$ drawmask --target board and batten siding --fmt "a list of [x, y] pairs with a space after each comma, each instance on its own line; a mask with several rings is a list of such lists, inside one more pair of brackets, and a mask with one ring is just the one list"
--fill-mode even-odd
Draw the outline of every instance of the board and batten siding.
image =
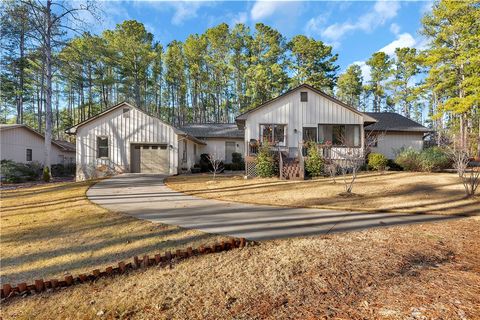
[[[11, 160], [20, 163], [30, 163], [26, 159], [26, 149], [32, 149], [32, 162], [37, 162], [43, 164], [45, 157], [45, 138], [24, 127], [17, 127], [1, 130], [1, 135], [0, 152], [1, 160]], [[75, 151], [67, 151], [52, 143], [51, 147], [50, 164], [70, 164], [75, 162]]]
[[[318, 131], [318, 124], [357, 124], [361, 126], [361, 145], [363, 145], [363, 126], [364, 120], [362, 115], [351, 110], [306, 88], [302, 88], [294, 91], [258, 109], [251, 112], [245, 122], [245, 142], [247, 143], [252, 139], [260, 140], [260, 124], [283, 124], [287, 125], [287, 146], [291, 148], [297, 148], [303, 139], [302, 127], [316, 127]], [[300, 92], [308, 92], [308, 102], [300, 102]]]
[[[98, 172], [107, 171], [112, 174], [130, 172], [131, 156], [131, 144], [164, 144], [168, 145], [169, 151], [169, 167], [170, 174], [176, 174], [178, 166], [178, 137], [174, 128], [158, 119], [151, 116], [134, 107], [125, 106], [117, 108], [97, 118], [78, 127], [76, 144], [77, 150], [77, 180], [82, 180], [90, 178], [97, 174]], [[97, 137], [108, 137], [109, 153], [109, 159], [97, 158]], [[125, 108], [131, 109], [128, 112], [124, 113]]]
[[384, 154], [388, 159], [395, 159], [396, 155], [400, 149], [409, 147], [421, 152], [423, 148], [424, 143], [423, 138], [424, 133], [410, 132], [387, 132], [384, 134], [379, 136], [378, 139], [377, 146], [370, 148], [372, 152]]

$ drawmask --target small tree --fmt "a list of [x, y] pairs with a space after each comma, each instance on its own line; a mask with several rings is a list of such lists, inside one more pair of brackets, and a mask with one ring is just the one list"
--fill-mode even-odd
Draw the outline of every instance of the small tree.
[[330, 160], [330, 161], [327, 162], [324, 167], [325, 167], [325, 173], [329, 175], [332, 179], [332, 183], [336, 183], [337, 166], [336, 163]]
[[475, 195], [477, 189], [480, 183], [480, 167], [469, 167], [470, 160], [467, 151], [463, 148], [459, 148], [451, 147], [447, 149], [450, 155], [453, 162], [453, 165], [456, 170], [459, 177], [465, 189], [467, 197], [471, 197]]
[[256, 168], [257, 172], [260, 177], [270, 177], [274, 176], [275, 172], [275, 167], [274, 160], [270, 152], [270, 149], [268, 144], [267, 143], [263, 143], [260, 147], [258, 152], [257, 159]]
[[213, 179], [215, 180], [217, 173], [219, 173], [221, 172], [223, 168], [223, 164], [222, 159], [219, 158], [216, 152], [215, 153], [209, 154], [208, 155], [208, 160], [211, 166], [211, 171], [213, 174]]
[[324, 165], [324, 160], [322, 156], [320, 154], [318, 148], [316, 144], [310, 144], [308, 150], [307, 157], [305, 161], [305, 167], [308, 173], [313, 177], [319, 176], [322, 174]]
[[337, 164], [340, 169], [345, 187], [345, 195], [351, 195], [353, 186], [356, 180], [357, 175], [365, 161], [364, 148], [341, 148], [345, 150], [337, 151], [335, 153], [339, 156], [340, 160], [337, 161]]

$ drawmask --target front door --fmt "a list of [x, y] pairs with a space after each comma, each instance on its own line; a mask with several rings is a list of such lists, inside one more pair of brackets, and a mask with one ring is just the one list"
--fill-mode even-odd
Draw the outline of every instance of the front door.
[[236, 151], [235, 146], [236, 143], [234, 142], [228, 142], [227, 140], [225, 147], [225, 163], [232, 163], [232, 153], [234, 153]]

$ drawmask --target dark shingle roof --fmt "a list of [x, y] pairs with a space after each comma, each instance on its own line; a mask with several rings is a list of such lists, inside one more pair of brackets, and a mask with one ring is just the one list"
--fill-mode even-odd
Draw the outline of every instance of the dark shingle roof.
[[228, 124], [211, 123], [207, 124], [189, 124], [179, 129], [197, 138], [233, 138], [244, 139], [244, 130], [239, 129], [236, 124]]
[[76, 151], [76, 145], [70, 142], [63, 140], [52, 140], [57, 144], [62, 146], [62, 147], [68, 151]]
[[397, 113], [391, 112], [366, 112], [364, 113], [374, 118], [378, 121], [376, 123], [366, 126], [364, 130], [373, 131], [393, 131], [416, 132], [428, 132], [432, 130], [420, 124]]

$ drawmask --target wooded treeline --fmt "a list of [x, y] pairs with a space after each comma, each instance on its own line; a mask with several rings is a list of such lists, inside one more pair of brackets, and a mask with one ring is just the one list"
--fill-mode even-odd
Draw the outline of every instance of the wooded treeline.
[[381, 52], [374, 53], [366, 63], [370, 69], [371, 79], [364, 81], [359, 65], [351, 65], [341, 75], [336, 63], [338, 55], [323, 41], [300, 35], [287, 39], [276, 29], [260, 23], [251, 28], [243, 24], [237, 24], [231, 27], [224, 23], [206, 30], [203, 34], [192, 34], [184, 41], [173, 41], [166, 45], [157, 42], [141, 22], [129, 20], [97, 35], [84, 32], [68, 40], [69, 29], [62, 29], [61, 25], [52, 25], [53, 38], [60, 39], [51, 51], [51, 93], [47, 92], [48, 66], [44, 41], [38, 41], [38, 14], [30, 4], [38, 1], [3, 2], [2, 14], [1, 109], [2, 121], [25, 123], [41, 132], [45, 130], [47, 103], [51, 106], [53, 131], [56, 136], [62, 136], [64, 129], [124, 100], [128, 101], [174, 125], [195, 122], [232, 122], [235, 116], [302, 83], [307, 83], [363, 111], [394, 111], [427, 124], [437, 131], [439, 138], [459, 138], [462, 145], [480, 154], [479, 120], [480, 80], [480, 9], [477, 1], [441, 1], [434, 4], [433, 11], [424, 17], [421, 33], [430, 41], [428, 47], [422, 51], [411, 48], [398, 48], [393, 57]]

